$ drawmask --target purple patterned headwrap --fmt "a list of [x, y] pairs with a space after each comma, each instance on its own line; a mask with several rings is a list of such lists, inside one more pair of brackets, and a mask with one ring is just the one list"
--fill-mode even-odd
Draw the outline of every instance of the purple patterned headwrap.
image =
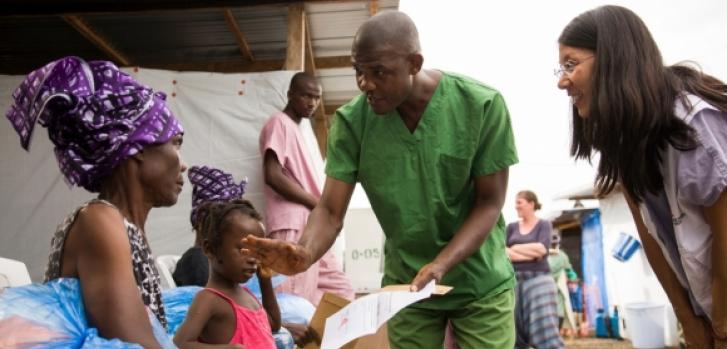
[[92, 192], [99, 192], [102, 181], [125, 159], [137, 153], [147, 146], [166, 143], [175, 135], [183, 132], [182, 126], [165, 104], [166, 95], [141, 84], [108, 61], [95, 61], [87, 62], [77, 57], [64, 57], [30, 73], [13, 94], [14, 103], [6, 115], [19, 135], [22, 147], [28, 150], [36, 122], [47, 128], [62, 173], [70, 184], [81, 186]]
[[243, 179], [238, 185], [231, 175], [221, 170], [205, 166], [192, 166], [188, 172], [188, 178], [193, 186], [192, 197], [192, 209], [190, 219], [194, 228], [197, 217], [197, 211], [202, 204], [209, 202], [227, 202], [233, 200], [242, 198], [247, 184], [247, 179]]

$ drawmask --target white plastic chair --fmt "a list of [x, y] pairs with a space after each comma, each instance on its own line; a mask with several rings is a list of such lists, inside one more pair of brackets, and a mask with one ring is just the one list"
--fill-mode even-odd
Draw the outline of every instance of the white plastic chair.
[[31, 278], [25, 263], [10, 259], [0, 257], [0, 289], [8, 287], [13, 287], [27, 285], [31, 283]]
[[172, 275], [175, 269], [177, 261], [181, 258], [179, 255], [160, 255], [154, 259], [161, 277], [162, 285], [163, 289], [175, 288], [176, 284], [174, 280]]

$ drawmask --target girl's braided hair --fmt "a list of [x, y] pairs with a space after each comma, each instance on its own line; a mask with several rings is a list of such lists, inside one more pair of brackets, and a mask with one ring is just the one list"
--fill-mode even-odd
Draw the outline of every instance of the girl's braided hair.
[[229, 223], [226, 218], [231, 212], [236, 210], [258, 221], [262, 221], [262, 217], [248, 200], [240, 199], [236, 199], [228, 202], [209, 202], [204, 204], [198, 209], [197, 216], [197, 224], [194, 229], [200, 234], [203, 239], [209, 241], [210, 246], [214, 251], [221, 245], [222, 241], [221, 233], [228, 228]]

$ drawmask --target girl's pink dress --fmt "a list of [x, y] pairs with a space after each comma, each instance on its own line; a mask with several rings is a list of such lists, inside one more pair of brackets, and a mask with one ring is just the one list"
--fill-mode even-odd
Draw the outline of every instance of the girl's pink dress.
[[[266, 311], [261, 305], [257, 310], [253, 310], [240, 306], [233, 300], [224, 294], [214, 289], [208, 288], [203, 289], [212, 292], [224, 299], [231, 305], [235, 313], [236, 321], [236, 327], [229, 344], [242, 344], [245, 348], [256, 349], [276, 349], [275, 344], [272, 336], [272, 332]], [[243, 287], [256, 301], [258, 300], [247, 288]]]

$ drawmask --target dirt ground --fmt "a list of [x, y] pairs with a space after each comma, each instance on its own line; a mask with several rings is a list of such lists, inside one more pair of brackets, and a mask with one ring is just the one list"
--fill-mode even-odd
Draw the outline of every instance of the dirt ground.
[[[565, 345], [567, 349], [631, 349], [633, 348], [630, 341], [626, 340], [619, 340], [596, 338], [579, 338], [575, 339], [565, 339]], [[671, 347], [667, 347], [667, 349], [671, 349]]]
[[627, 340], [619, 340], [596, 338], [579, 338], [575, 339], [565, 339], [565, 345], [567, 349], [631, 349], [632, 347], [631, 342]]

